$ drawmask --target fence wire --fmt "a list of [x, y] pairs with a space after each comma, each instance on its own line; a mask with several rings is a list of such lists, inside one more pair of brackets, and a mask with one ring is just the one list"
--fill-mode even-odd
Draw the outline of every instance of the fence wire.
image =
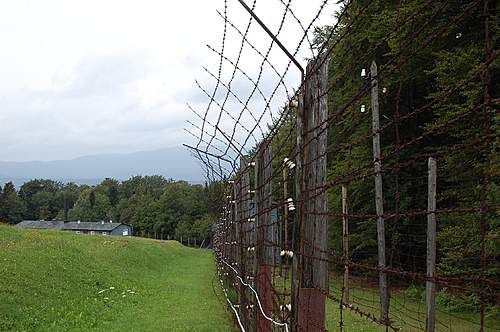
[[[228, 14], [242, 8], [239, 0], [223, 0], [223, 10], [217, 12], [223, 23], [221, 46], [207, 46], [217, 59], [217, 70], [203, 69], [214, 84], [209, 88], [195, 81], [208, 103], [200, 111], [188, 105], [199, 121], [186, 128], [194, 143], [186, 145], [203, 166], [208, 181], [224, 192], [225, 204], [219, 207], [221, 215], [214, 230], [214, 248], [220, 284], [242, 331], [307, 331], [342, 330], [444, 331], [499, 330], [499, 298], [498, 239], [500, 228], [500, 124], [498, 84], [493, 78], [500, 68], [498, 57], [498, 12], [489, 0], [463, 1], [319, 1], [309, 21], [304, 20], [291, 0], [273, 0], [281, 12], [272, 13], [277, 25], [266, 38], [259, 23], [249, 12], [244, 23]], [[338, 6], [331, 25], [320, 26], [318, 22], [332, 5]], [[254, 0], [246, 6], [258, 15], [265, 2]], [[308, 57], [302, 70], [298, 57]], [[284, 44], [290, 57], [283, 53], [279, 42]], [[291, 33], [297, 42], [287, 41]]]

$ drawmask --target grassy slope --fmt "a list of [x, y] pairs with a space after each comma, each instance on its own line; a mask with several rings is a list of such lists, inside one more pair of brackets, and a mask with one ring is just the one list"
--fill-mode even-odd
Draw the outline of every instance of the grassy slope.
[[[173, 241], [157, 241], [135, 238], [123, 238], [83, 235], [66, 232], [24, 230], [0, 225], [0, 330], [63, 331], [85, 331], [89, 330], [106, 331], [232, 331], [231, 316], [214, 293], [212, 286], [214, 267], [211, 251], [186, 248]], [[219, 290], [214, 282], [219, 297]]]

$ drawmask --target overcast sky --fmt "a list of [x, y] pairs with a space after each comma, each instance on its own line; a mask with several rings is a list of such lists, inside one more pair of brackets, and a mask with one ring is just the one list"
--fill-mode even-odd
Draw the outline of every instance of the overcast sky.
[[[183, 128], [195, 131], [185, 120], [195, 121], [196, 117], [187, 109], [186, 102], [201, 113], [205, 112], [207, 99], [203, 92], [196, 87], [195, 78], [211, 93], [215, 83], [202, 68], [207, 67], [212, 73], [217, 74], [219, 58], [204, 45], [209, 44], [220, 50], [224, 22], [215, 11], [224, 11], [224, 0], [188, 0], [176, 1], [144, 0], [32, 0], [1, 0], [0, 6], [0, 160], [16, 161], [66, 159], [84, 155], [116, 152], [121, 153], [177, 146], [194, 140]], [[278, 27], [284, 8], [280, 0], [258, 0], [255, 12], [275, 31]], [[294, 0], [291, 7], [306, 25], [315, 15], [322, 1], [318, 0]], [[294, 49], [300, 36], [300, 27], [292, 20], [286, 19], [280, 38], [286, 46]], [[228, 0], [227, 15], [244, 32], [249, 17], [235, 0]], [[258, 76], [259, 57], [246, 48], [241, 61], [242, 67], [252, 76]], [[227, 33], [226, 53], [230, 59], [235, 59], [242, 39], [230, 28]], [[270, 41], [254, 23], [248, 38], [264, 53]], [[277, 81], [268, 67], [262, 75], [261, 84], [264, 93], [270, 93]], [[335, 5], [326, 7], [317, 24], [332, 24]], [[287, 58], [274, 49], [270, 57], [279, 70], [286, 66]], [[243, 96], [250, 88], [249, 82], [240, 76], [235, 77], [233, 87], [240, 90]], [[286, 78], [287, 84], [293, 87], [298, 85], [298, 72], [291, 69]], [[275, 107], [287, 97], [285, 91], [278, 91]], [[237, 100], [229, 100], [227, 106], [239, 112]], [[225, 65], [222, 76], [228, 78], [233, 69]], [[242, 121], [250, 126], [253, 120], [246, 114]], [[221, 120], [230, 129], [233, 124], [228, 117]], [[263, 106], [252, 100], [249, 105], [257, 109]], [[298, 56], [301, 60], [310, 55], [301, 50]], [[208, 116], [214, 120], [218, 115], [215, 111]]]

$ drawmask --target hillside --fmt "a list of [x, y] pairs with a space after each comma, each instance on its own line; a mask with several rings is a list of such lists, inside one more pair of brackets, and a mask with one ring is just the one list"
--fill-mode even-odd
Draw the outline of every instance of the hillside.
[[211, 251], [187, 248], [174, 241], [159, 241], [137, 238], [124, 238], [82, 235], [57, 231], [39, 231], [19, 229], [13, 227], [0, 225], [0, 330], [51, 331], [91, 330], [100, 331], [231, 331], [231, 316], [225, 309], [217, 284], [213, 278], [215, 272]]
[[15, 162], [9, 161], [0, 161], [0, 183], [12, 181], [19, 185], [28, 180], [38, 178], [48, 178], [68, 182], [73, 182], [81, 184], [95, 184], [106, 178], [125, 179], [135, 175], [162, 175], [168, 178], [199, 183], [204, 179], [199, 167], [186, 149], [177, 147], [125, 154], [108, 154], [85, 156], [70, 160], [38, 161]]

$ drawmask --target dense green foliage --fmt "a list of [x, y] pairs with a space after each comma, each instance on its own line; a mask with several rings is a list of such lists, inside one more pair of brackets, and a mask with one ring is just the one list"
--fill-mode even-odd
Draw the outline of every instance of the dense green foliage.
[[[488, 204], [496, 209], [489, 213], [462, 212], [438, 215], [439, 221], [439, 268], [442, 273], [475, 276], [480, 272], [481, 252], [481, 218], [484, 218], [486, 244], [490, 261], [494, 262], [500, 257], [492, 242], [500, 231], [499, 196], [500, 173], [498, 153], [500, 115], [491, 107], [484, 107], [485, 89], [485, 38], [483, 6], [466, 1], [449, 1], [445, 7], [440, 1], [429, 3], [417, 0], [398, 2], [379, 0], [372, 1], [359, 20], [355, 16], [369, 3], [365, 1], [353, 1], [340, 23], [329, 46], [335, 45], [330, 56], [330, 112], [333, 119], [329, 128], [328, 145], [331, 149], [328, 162], [329, 181], [336, 182], [348, 181], [350, 213], [374, 215], [374, 189], [372, 177], [371, 117], [370, 112], [359, 112], [361, 105], [370, 105], [369, 92], [358, 99], [356, 95], [369, 81], [359, 75], [363, 68], [368, 69], [372, 60], [377, 61], [379, 74], [384, 196], [384, 209], [390, 212], [425, 211], [427, 207], [427, 155], [438, 158], [438, 208], [478, 210]], [[387, 260], [391, 266], [417, 271], [425, 270], [426, 216], [409, 214], [386, 219]], [[372, 218], [354, 218], [350, 220], [351, 234], [351, 254], [356, 261], [376, 264], [376, 224]], [[332, 246], [341, 252], [341, 222], [339, 218], [332, 224]], [[330, 207], [332, 211], [341, 211], [340, 187], [330, 194]], [[493, 48], [497, 43], [498, 19], [493, 16], [490, 25]], [[500, 274], [497, 264], [487, 264], [485, 274], [494, 279]], [[498, 96], [499, 81], [492, 81], [488, 91], [491, 96]], [[493, 78], [500, 68], [498, 59], [492, 62], [488, 72]], [[328, 34], [332, 29], [327, 27], [319, 33]], [[340, 38], [347, 31], [348, 37]]]
[[71, 183], [66, 184], [50, 180], [34, 180], [24, 183], [17, 193], [11, 182], [5, 185], [0, 196], [0, 221], [8, 223], [16, 223], [23, 219], [28, 220], [64, 220], [65, 205], [68, 208], [68, 221], [92, 221], [111, 220], [132, 225], [134, 234], [164, 239], [170, 238], [206, 240], [210, 238], [212, 224], [218, 211], [213, 208], [216, 204], [211, 200], [218, 199], [217, 183], [208, 186], [194, 185], [181, 181], [168, 180], [160, 176], [137, 176], [122, 182], [112, 179], [106, 179], [96, 186], [78, 185]]
[[0, 224], [0, 331], [231, 331], [231, 316], [220, 301], [221, 291], [218, 284], [211, 284], [215, 270], [211, 251], [187, 248], [174, 241], [159, 241], [137, 238], [83, 236], [69, 232], [28, 230]]
[[21, 220], [26, 210], [25, 202], [18, 196], [14, 186], [10, 181], [2, 188], [0, 185], [0, 221], [6, 221], [15, 222]]
[[[370, 110], [369, 69], [373, 59], [378, 66], [384, 205], [386, 216], [386, 258], [389, 266], [415, 272], [425, 272], [427, 188], [427, 157], [436, 157], [438, 166], [438, 209], [451, 211], [438, 214], [438, 268], [441, 275], [477, 276], [483, 271], [485, 277], [496, 281], [500, 276], [499, 266], [500, 250], [495, 244], [500, 232], [500, 114], [494, 106], [498, 96], [500, 81], [493, 79], [499, 75], [500, 63], [497, 57], [490, 59], [485, 47], [484, 9], [482, 2], [462, 1], [374, 1], [351, 1], [344, 15], [338, 15], [339, 23], [335, 28], [328, 26], [317, 29], [318, 48], [327, 42], [326, 48], [332, 50], [329, 54], [329, 113], [327, 169], [329, 216], [330, 248], [340, 256], [342, 252], [342, 217], [341, 184], [346, 184], [349, 194], [349, 213], [358, 216], [349, 218], [349, 248], [352, 261], [377, 266], [377, 239], [374, 197], [372, 139], [372, 119]], [[292, 113], [279, 127], [273, 146], [279, 168], [284, 157], [294, 156], [293, 137], [288, 135], [295, 119]], [[498, 51], [499, 19], [492, 10], [489, 27], [492, 49]], [[282, 192], [278, 190], [275, 200], [281, 200]], [[484, 242], [486, 258], [482, 259]], [[361, 268], [351, 273], [364, 273]], [[396, 283], [409, 281], [396, 279]], [[493, 78], [488, 85], [488, 76]]]

